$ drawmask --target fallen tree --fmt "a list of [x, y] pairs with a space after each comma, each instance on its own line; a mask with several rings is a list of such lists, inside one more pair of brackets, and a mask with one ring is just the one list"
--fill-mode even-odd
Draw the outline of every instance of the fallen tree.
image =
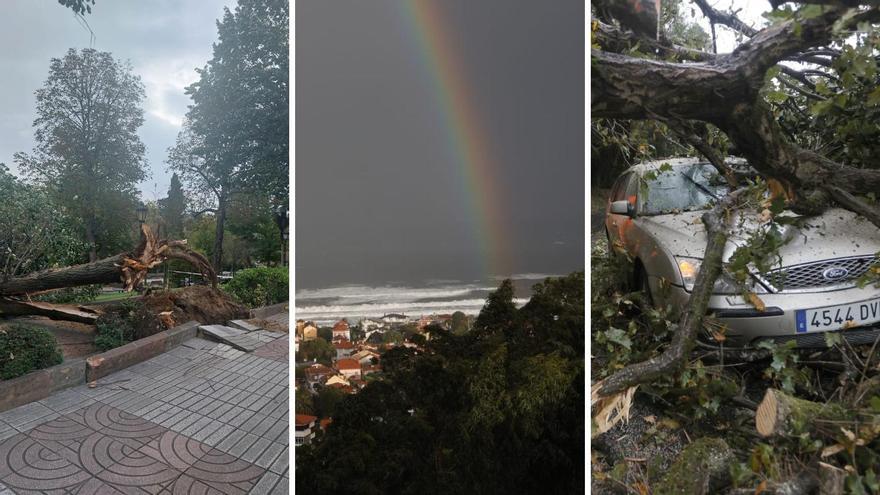
[[[664, 46], [646, 45], [664, 58], [656, 59], [611, 52], [622, 47], [638, 46], [647, 35], [645, 17], [651, 10], [640, 9], [637, 16], [619, 14], [620, 9], [597, 9], [597, 14], [614, 17], [598, 19], [593, 28], [595, 48], [591, 51], [591, 118], [654, 120], [666, 123], [714, 164], [719, 164], [718, 154], [693, 131], [695, 123], [713, 125], [722, 131], [741, 154], [785, 198], [787, 208], [802, 214], [817, 214], [836, 201], [841, 207], [854, 211], [880, 227], [880, 209], [857, 196], [874, 194], [880, 190], [880, 170], [854, 167], [801, 147], [792, 141], [761, 94], [769, 70], [785, 60], [829, 65], [840, 50], [827, 47], [831, 42], [849, 35], [857, 26], [880, 21], [880, 9], [873, 4], [868, 8], [852, 8], [855, 2], [832, 2], [807, 16], [795, 17], [760, 30], [753, 29], [732, 14], [718, 12], [705, 2], [697, 1], [698, 6], [712, 22], [730, 26], [748, 38], [729, 54], [696, 54], [676, 49], [668, 43]], [[623, 368], [594, 386], [594, 395], [607, 397], [682, 369], [693, 346], [715, 281], [721, 272], [721, 253], [727, 238], [717, 209], [703, 221], [709, 234], [705, 257], [688, 307], [684, 312], [669, 348], [657, 357]], [[602, 25], [619, 23], [620, 29]], [[726, 198], [721, 204], [732, 205]]]
[[8, 315], [37, 315], [87, 323], [94, 322], [98, 315], [93, 309], [68, 305], [52, 304], [32, 301], [31, 297], [51, 290], [89, 285], [121, 283], [125, 291], [132, 291], [144, 281], [150, 269], [172, 259], [185, 261], [193, 265], [213, 286], [217, 287], [217, 276], [210, 262], [201, 254], [188, 248], [186, 240], [159, 240], [146, 224], [141, 227], [141, 241], [135, 250], [106, 258], [89, 263], [40, 271], [0, 281], [0, 313]]

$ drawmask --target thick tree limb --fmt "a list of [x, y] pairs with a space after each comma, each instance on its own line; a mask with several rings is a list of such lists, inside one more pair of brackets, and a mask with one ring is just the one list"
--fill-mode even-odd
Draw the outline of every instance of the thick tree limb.
[[687, 362], [687, 358], [695, 345], [696, 338], [703, 325], [703, 321], [715, 282], [722, 272], [722, 255], [729, 235], [732, 216], [728, 213], [744, 190], [737, 190], [725, 197], [710, 211], [704, 214], [702, 220], [706, 229], [708, 241], [702, 263], [686, 310], [682, 315], [670, 346], [660, 355], [643, 362], [630, 365], [594, 385], [595, 392], [600, 396], [605, 397], [616, 394], [636, 385], [650, 382], [659, 378], [673, 374], [681, 370]]
[[880, 225], [880, 209], [871, 206], [857, 198], [848, 192], [836, 186], [831, 186], [826, 189], [831, 195], [833, 199], [839, 203], [844, 208], [863, 216], [876, 225]]
[[709, 144], [704, 137], [707, 131], [704, 124], [700, 133], [695, 126], [682, 121], [677, 123], [667, 122], [671, 129], [685, 141], [692, 146], [705, 157], [726, 180], [731, 188], [735, 188], [737, 184], [737, 180], [731, 168], [725, 163], [725, 159], [721, 152]]
[[813, 46], [825, 44], [833, 38], [835, 23], [844, 16], [843, 28], [880, 17], [878, 9], [845, 14], [844, 10], [833, 8], [827, 12], [806, 20], [785, 22], [760, 31], [730, 54], [721, 56], [713, 63], [684, 64], [640, 59], [596, 51], [592, 52], [592, 116], [629, 119], [654, 119], [658, 117], [709, 122], [723, 130], [752, 166], [765, 176], [777, 179], [786, 186], [791, 198], [796, 197], [795, 192], [808, 192], [834, 185], [857, 195], [880, 190], [880, 171], [860, 169], [839, 164], [812, 152], [801, 149], [788, 139], [767, 105], [759, 97], [758, 91], [763, 84], [766, 71], [779, 61]]

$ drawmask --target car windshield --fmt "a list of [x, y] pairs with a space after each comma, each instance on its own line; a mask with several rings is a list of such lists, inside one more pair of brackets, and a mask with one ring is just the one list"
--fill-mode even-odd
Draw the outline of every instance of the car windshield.
[[708, 163], [701, 163], [686, 166], [662, 167], [641, 176], [640, 193], [641, 203], [640, 214], [647, 215], [665, 214], [706, 208], [719, 198], [724, 196], [728, 191], [727, 183], [712, 165]]

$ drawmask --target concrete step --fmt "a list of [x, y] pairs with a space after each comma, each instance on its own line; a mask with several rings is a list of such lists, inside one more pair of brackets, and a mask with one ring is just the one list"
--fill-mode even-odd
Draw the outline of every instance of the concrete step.
[[251, 352], [262, 344], [260, 339], [251, 336], [245, 331], [240, 329], [222, 325], [203, 325], [198, 328], [205, 336], [214, 340], [224, 343], [242, 351]]
[[257, 331], [262, 329], [261, 327], [252, 324], [245, 320], [232, 320], [228, 322], [228, 326], [242, 330], [248, 332], [252, 332]]

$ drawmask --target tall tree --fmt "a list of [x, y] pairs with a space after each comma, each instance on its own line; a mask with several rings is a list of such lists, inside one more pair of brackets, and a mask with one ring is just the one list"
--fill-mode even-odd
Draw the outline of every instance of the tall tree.
[[166, 198], [159, 200], [159, 208], [162, 222], [165, 227], [165, 235], [172, 238], [177, 238], [182, 237], [183, 231], [183, 223], [187, 202], [180, 179], [177, 173], [173, 173]]
[[45, 186], [55, 199], [81, 221], [90, 261], [97, 260], [99, 250], [111, 250], [119, 240], [127, 240], [133, 214], [137, 193], [134, 185], [147, 177], [144, 146], [136, 132], [144, 120], [141, 104], [145, 96], [140, 78], [133, 74], [130, 64], [116, 61], [110, 53], [87, 49], [80, 50], [70, 49], [64, 57], [51, 59], [49, 75], [43, 87], [36, 91], [37, 117], [34, 122], [36, 146], [31, 154], [17, 153], [15, 159], [20, 169], [34, 181]]
[[230, 203], [234, 194], [245, 191], [267, 192], [276, 205], [287, 205], [288, 149], [288, 34], [289, 8], [286, 0], [240, 0], [234, 13], [227, 8], [218, 26], [219, 41], [214, 44], [213, 58], [199, 71], [200, 79], [186, 90], [194, 101], [187, 115], [187, 123], [169, 157], [170, 166], [181, 173], [182, 180], [201, 185], [209, 191], [209, 205], [202, 210], [215, 212], [216, 230], [213, 256], [216, 267], [222, 262], [224, 228]]

